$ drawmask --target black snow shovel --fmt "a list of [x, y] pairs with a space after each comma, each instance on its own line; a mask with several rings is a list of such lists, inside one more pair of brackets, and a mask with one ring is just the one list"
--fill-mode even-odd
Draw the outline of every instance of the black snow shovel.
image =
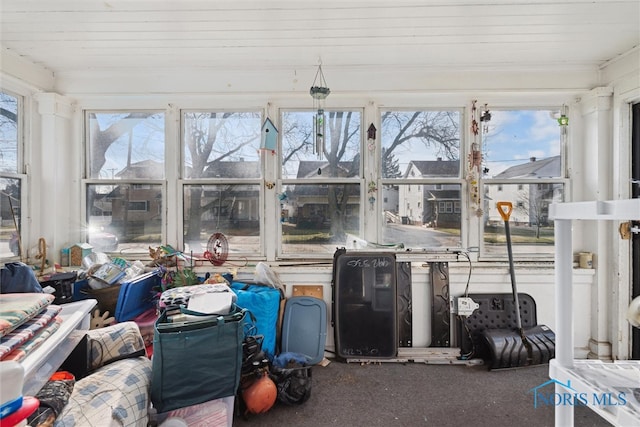
[[511, 368], [548, 363], [555, 355], [555, 335], [551, 329], [543, 325], [536, 325], [523, 329], [522, 324], [514, 267], [509, 224], [509, 218], [512, 211], [512, 204], [508, 202], [497, 202], [497, 208], [504, 221], [512, 289], [516, 324], [516, 330], [500, 328], [483, 330], [483, 336], [491, 357], [489, 368], [496, 369]]

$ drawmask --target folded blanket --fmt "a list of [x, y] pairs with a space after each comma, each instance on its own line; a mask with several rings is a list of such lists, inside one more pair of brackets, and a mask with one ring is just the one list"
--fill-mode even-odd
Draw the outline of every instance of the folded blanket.
[[35, 336], [38, 333], [53, 320], [56, 315], [62, 310], [62, 306], [51, 305], [31, 319], [21, 325], [0, 339], [0, 359], [2, 359], [13, 350]]
[[62, 319], [60, 316], [56, 316], [48, 325], [43, 328], [40, 332], [20, 346], [15, 349], [4, 357], [2, 361], [10, 360], [19, 361], [23, 360], [28, 355], [59, 329]]
[[42, 311], [46, 307], [52, 303], [55, 298], [54, 295], [43, 293], [14, 293], [12, 294], [0, 294], [0, 337], [4, 336], [32, 318]]
[[236, 294], [232, 292], [231, 288], [227, 284], [221, 283], [216, 283], [214, 284], [204, 284], [178, 287], [172, 288], [161, 293], [160, 300], [160, 305], [163, 307], [173, 308], [188, 304], [189, 300], [192, 296], [209, 293], [222, 293], [226, 292], [230, 294], [232, 299], [232, 303], [236, 302], [237, 298]]

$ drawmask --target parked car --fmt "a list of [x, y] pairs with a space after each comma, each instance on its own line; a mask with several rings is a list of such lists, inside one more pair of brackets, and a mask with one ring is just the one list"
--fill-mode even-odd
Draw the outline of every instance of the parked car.
[[98, 230], [94, 231], [90, 230], [88, 236], [88, 243], [93, 246], [94, 251], [99, 252], [113, 252], [117, 251], [119, 242], [117, 236], [111, 233], [106, 232], [102, 230]]

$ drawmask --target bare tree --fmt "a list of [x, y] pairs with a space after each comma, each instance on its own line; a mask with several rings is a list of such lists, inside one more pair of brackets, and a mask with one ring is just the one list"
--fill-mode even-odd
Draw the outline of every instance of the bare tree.
[[[230, 118], [243, 116], [244, 113], [226, 112], [189, 113], [189, 120], [185, 120], [185, 147], [190, 156], [191, 162], [187, 175], [191, 178], [214, 177], [216, 168], [222, 161], [235, 159], [244, 148], [254, 142], [258, 136], [254, 130], [247, 130], [243, 135], [235, 134], [230, 138], [226, 127]], [[232, 187], [228, 186], [218, 193], [218, 199], [211, 200], [204, 204], [204, 186], [190, 186], [189, 210], [188, 221], [186, 225], [185, 236], [186, 241], [199, 241], [202, 227], [202, 217], [203, 213], [213, 208], [218, 208], [218, 215], [222, 215], [219, 208], [229, 196]], [[232, 215], [232, 208], [227, 214]]]
[[146, 112], [133, 112], [125, 115], [105, 128], [101, 129], [95, 113], [89, 113], [90, 133], [93, 138], [91, 142], [90, 172], [96, 177], [102, 169], [106, 161], [106, 154], [111, 145], [122, 136], [127, 134], [131, 134], [132, 130], [141, 122], [147, 119], [155, 113]]
[[[323, 176], [330, 178], [357, 176], [360, 171], [360, 126], [359, 117], [351, 111], [332, 111], [326, 113], [326, 134], [322, 155], [324, 159]], [[309, 112], [298, 119], [286, 120], [283, 132], [283, 167], [287, 168], [294, 160], [303, 161], [309, 158], [315, 142], [315, 137]], [[330, 234], [333, 241], [344, 241], [345, 236], [346, 216], [350, 193], [355, 187], [349, 184], [329, 184], [327, 192], [327, 211], [330, 221]]]
[[386, 144], [382, 156], [383, 165], [388, 161], [388, 157], [401, 148], [410, 147], [414, 142], [418, 142], [427, 148], [434, 149], [437, 154], [449, 160], [459, 159], [459, 151], [460, 139], [457, 113], [449, 111], [417, 111], [413, 112], [399, 111], [385, 111], [381, 119], [383, 129], [388, 129], [389, 144]]
[[553, 184], [530, 184], [524, 189], [518, 192], [518, 202], [516, 209], [524, 215], [529, 218], [529, 225], [535, 226], [535, 232], [536, 240], [540, 238], [541, 229], [548, 217], [548, 209], [550, 201], [553, 199]]

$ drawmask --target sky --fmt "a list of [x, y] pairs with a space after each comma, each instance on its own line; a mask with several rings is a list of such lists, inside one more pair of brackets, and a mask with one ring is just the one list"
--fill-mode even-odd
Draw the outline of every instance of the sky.
[[[547, 110], [516, 110], [510, 111], [496, 110], [491, 112], [491, 120], [487, 122], [480, 122], [480, 133], [477, 137], [477, 142], [482, 141], [482, 150], [484, 158], [483, 166], [489, 169], [487, 176], [492, 177], [512, 166], [528, 162], [531, 157], [535, 157], [539, 160], [560, 154], [561, 141], [560, 136], [561, 132], [553, 111]], [[410, 149], [401, 147], [394, 152], [399, 161], [402, 171], [406, 170], [406, 165], [412, 160], [433, 160], [442, 154], [423, 151], [421, 144], [411, 144]], [[107, 163], [103, 166], [103, 171], [112, 170], [119, 171], [122, 167], [121, 160], [116, 159], [125, 159], [128, 145], [127, 138], [121, 138], [123, 142], [112, 145], [107, 155]], [[134, 137], [133, 162], [140, 160], [136, 158], [139, 149], [148, 156], [150, 147], [154, 142]], [[113, 119], [115, 115], [99, 115], [99, 119]], [[156, 153], [162, 161], [163, 148], [159, 146]], [[156, 125], [149, 121], [142, 121], [142, 125]], [[465, 130], [469, 124], [460, 123], [460, 128]], [[109, 123], [102, 122], [101, 128], [107, 127]], [[157, 132], [162, 129], [152, 129]], [[161, 146], [163, 140], [159, 138]], [[149, 129], [141, 134], [147, 133]]]
[[489, 169], [488, 177], [495, 176], [509, 167], [528, 162], [531, 157], [541, 159], [559, 155], [561, 146], [561, 130], [556, 119], [549, 110], [536, 111], [530, 110], [528, 111], [492, 111], [492, 118], [488, 125], [488, 133], [484, 134], [483, 154], [485, 158], [485, 164]]
[[[491, 121], [479, 123], [480, 131], [475, 141], [471, 141], [482, 145], [482, 150], [484, 158], [483, 167], [490, 168], [487, 177], [492, 177], [513, 166], [528, 162], [531, 157], [535, 157], [539, 160], [560, 154], [561, 142], [561, 132], [556, 117], [558, 113], [550, 110], [491, 110]], [[421, 143], [414, 143], [399, 148], [394, 151], [394, 155], [398, 159], [401, 171], [404, 172], [409, 162], [413, 160], [434, 160], [439, 156], [443, 156], [434, 150], [426, 151]], [[465, 138], [471, 128], [470, 123], [460, 123]]]

